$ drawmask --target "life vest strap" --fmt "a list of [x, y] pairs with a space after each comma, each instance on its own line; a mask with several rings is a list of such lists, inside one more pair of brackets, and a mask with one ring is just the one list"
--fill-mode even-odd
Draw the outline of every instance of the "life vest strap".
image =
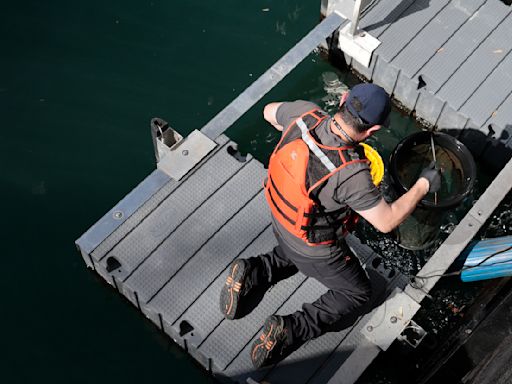
[[[296, 226], [297, 222], [292, 219], [282, 211], [280, 207], [276, 203], [273, 195], [272, 194], [271, 190], [268, 190], [269, 195], [272, 202], [273, 202], [274, 206], [284, 219], [288, 221], [291, 225]], [[302, 230], [307, 230], [311, 227], [309, 226], [305, 226], [301, 225], [300, 228]]]
[[299, 211], [298, 210], [294, 205], [289, 202], [279, 190], [275, 184], [270, 174], [268, 178], [269, 179], [271, 183], [273, 188], [276, 192], [279, 198], [291, 209], [295, 212]]
[[[346, 211], [347, 207], [343, 207], [334, 211], [328, 212], [316, 211], [318, 212], [305, 212], [303, 217], [312, 218], [331, 217], [335, 217]], [[271, 183], [273, 188], [279, 197], [289, 208], [295, 212], [299, 209], [292, 204], [292, 203], [288, 201], [285, 197], [279, 190], [275, 184], [271, 176], [269, 175], [268, 179]]]
[[311, 151], [322, 163], [329, 171], [329, 172], [333, 172], [336, 168], [336, 167], [326, 155], [317, 145], [309, 133], [309, 129], [301, 118], [296, 120], [297, 126], [301, 129], [302, 139], [306, 144]]

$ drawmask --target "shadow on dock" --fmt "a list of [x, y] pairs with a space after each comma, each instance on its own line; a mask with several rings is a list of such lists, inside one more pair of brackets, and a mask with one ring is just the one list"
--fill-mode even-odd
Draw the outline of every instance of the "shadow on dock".
[[496, 175], [507, 163], [512, 156], [512, 125], [508, 124], [505, 128], [499, 135], [499, 137], [495, 137], [495, 133], [490, 125], [489, 128], [489, 133], [486, 135], [480, 130], [469, 128], [463, 130], [457, 129], [443, 128], [439, 131], [445, 132], [455, 137], [468, 147], [477, 162], [485, 168], [487, 172]]
[[390, 25], [398, 20], [398, 19], [403, 18], [422, 10], [428, 8], [430, 4], [430, 0], [423, 0], [421, 1], [415, 1], [411, 3], [407, 6], [407, 2], [401, 2], [393, 8], [393, 10], [384, 17], [381, 21], [368, 25], [364, 27], [365, 31], [369, 32], [382, 26]]

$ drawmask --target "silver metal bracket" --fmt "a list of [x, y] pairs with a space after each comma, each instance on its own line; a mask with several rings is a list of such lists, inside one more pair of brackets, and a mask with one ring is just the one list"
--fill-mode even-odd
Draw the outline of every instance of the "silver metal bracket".
[[370, 313], [370, 317], [368, 321], [361, 330], [361, 333], [370, 341], [384, 351], [388, 349], [393, 342], [411, 323], [411, 319], [420, 307], [420, 304], [415, 301], [409, 296], [403, 292], [401, 288], [395, 288], [386, 302], [376, 308]]
[[379, 40], [362, 30], [356, 30], [356, 33], [352, 34], [351, 30], [352, 24], [348, 24], [339, 31], [338, 40], [339, 48], [346, 54], [366, 67], [368, 67], [370, 63], [372, 55], [376, 48], [381, 44]]
[[338, 41], [339, 48], [346, 54], [366, 67], [368, 67], [370, 63], [372, 55], [376, 48], [380, 45], [380, 41], [365, 31], [358, 28], [359, 22], [363, 11], [371, 2], [371, 0], [326, 0], [322, 2], [322, 11], [327, 14], [336, 13], [351, 21], [339, 30]]
[[[171, 147], [167, 147], [160, 139], [157, 139], [157, 146], [159, 154], [159, 160], [156, 167], [177, 181], [183, 177], [209, 153], [214, 149], [217, 144], [212, 140], [198, 130], [194, 130], [184, 139], [177, 140]], [[170, 130], [175, 133], [171, 128], [167, 128], [167, 132]]]

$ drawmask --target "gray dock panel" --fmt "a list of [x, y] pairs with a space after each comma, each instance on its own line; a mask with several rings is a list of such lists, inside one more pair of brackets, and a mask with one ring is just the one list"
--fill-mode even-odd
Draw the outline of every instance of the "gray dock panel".
[[[328, 381], [324, 381], [321, 373], [312, 380], [310, 384], [318, 383], [337, 384], [350, 383], [354, 383], [364, 371], [367, 367], [367, 363], [372, 361], [377, 357], [380, 352], [379, 348], [364, 338], [358, 336], [357, 340], [352, 339], [346, 342], [351, 344], [352, 348], [344, 346], [342, 349], [337, 350], [333, 355], [337, 358], [346, 355], [350, 353], [342, 366]], [[352, 349], [356, 344], [354, 343], [358, 343], [356, 349]]]
[[[261, 191], [264, 172], [262, 165], [254, 161], [249, 161], [220, 188], [212, 192], [198, 209], [180, 216], [182, 200], [167, 199], [180, 208], [172, 210], [173, 216], [182, 217], [178, 227], [155, 249], [153, 241], [150, 248], [142, 249], [143, 254], [151, 253], [137, 269], [125, 280], [125, 284], [134, 290], [139, 292], [139, 300], [146, 302], [151, 299], [174, 274], [225, 224], [226, 220], [234, 215]], [[186, 189], [185, 194], [191, 198], [199, 193], [195, 190]]]
[[460, 2], [449, 2], [413, 39], [393, 60], [393, 65], [401, 70], [394, 91], [394, 95], [406, 108], [411, 110], [415, 109], [420, 90], [420, 86], [419, 79], [417, 75], [428, 62], [442, 48], [451, 37], [472, 15], [478, 8], [484, 4], [485, 0], [479, 0], [479, 1], [465, 2], [463, 8]]
[[[486, 79], [487, 80], [475, 90], [459, 111], [466, 116], [471, 116], [472, 120], [479, 125], [482, 126], [491, 118], [493, 114], [497, 112], [500, 106], [510, 95], [512, 91], [512, 73], [510, 70], [512, 67], [512, 56], [509, 49], [505, 57]], [[510, 18], [509, 44], [512, 46], [512, 18]], [[506, 123], [511, 124], [512, 120], [508, 120]]]
[[[224, 269], [194, 303], [175, 321], [171, 316], [170, 320], [178, 325], [181, 321], [188, 321], [199, 331], [202, 336], [201, 342], [225, 319], [219, 309], [219, 293], [225, 282], [230, 261]], [[258, 236], [252, 244], [239, 255], [239, 258], [246, 258], [254, 256], [258, 254], [270, 251], [277, 243], [269, 223], [268, 226], [262, 234]]]
[[407, 47], [414, 38], [429, 22], [434, 17], [447, 5], [448, 0], [440, 0], [433, 2], [426, 0], [419, 0], [413, 2], [393, 24], [378, 38], [386, 44], [381, 44], [377, 49], [375, 53], [379, 57], [373, 75], [373, 81], [377, 84], [381, 85], [388, 93], [393, 94], [399, 73], [401, 69], [392, 63], [393, 59], [397, 56], [404, 47]]
[[[195, 253], [191, 260], [180, 269], [178, 274], [174, 275], [171, 279], [149, 302], [152, 310], [163, 315], [167, 321], [174, 322], [195, 300], [233, 260], [233, 256], [239, 254], [251, 244], [268, 225], [270, 218], [266, 209], [264, 195], [260, 193], [238, 212], [236, 216], [222, 227], [199, 251]], [[219, 292], [214, 293], [217, 302]], [[190, 281], [196, 282], [191, 286]], [[174, 255], [169, 251], [170, 257]]]
[[169, 183], [170, 178], [159, 170], [155, 170], [147, 177], [115, 206], [77, 240], [76, 243], [80, 250], [88, 255], [93, 256], [93, 252], [97, 247], [107, 243], [105, 240], [114, 233], [117, 233], [117, 229], [125, 225], [127, 221], [130, 221], [132, 214], [151, 199], [154, 194], [161, 190], [163, 186]]
[[[157, 207], [168, 197], [178, 185], [176, 181], [172, 179], [160, 170], [156, 169], [150, 176], [157, 174], [161, 185], [157, 192], [152, 194], [147, 192], [147, 186], [145, 192], [141, 192], [141, 196], [144, 196], [145, 200], [143, 203], [135, 205], [131, 203], [132, 209], [137, 209], [137, 214], [126, 217], [119, 227], [107, 238], [98, 246], [91, 253], [93, 259], [96, 261], [100, 260], [109, 252], [137, 226]], [[204, 164], [229, 141], [227, 137], [223, 135], [214, 140], [218, 146], [215, 150], [206, 157], [199, 165]], [[113, 211], [120, 210], [120, 207], [116, 206]], [[146, 178], [144, 184], [149, 183]], [[193, 173], [186, 176], [188, 179]], [[132, 191], [123, 201], [132, 193]]]
[[432, 19], [448, 5], [449, 0], [439, 0], [435, 1], [425, 0], [416, 0], [406, 9], [396, 21], [387, 28], [383, 34], [378, 37], [386, 43], [380, 45], [375, 52], [387, 62], [391, 62], [403, 49], [407, 47]]
[[412, 79], [420, 70], [445, 44], [451, 37], [472, 15], [477, 9], [485, 3], [485, 0], [480, 0], [476, 1], [467, 1], [463, 2], [451, 1], [417, 34], [413, 38], [408, 45], [401, 49], [394, 59], [393, 64], [401, 70], [400, 71]]
[[[381, 39], [382, 34], [397, 20], [404, 15], [413, 2], [413, 0], [389, 0], [385, 1], [379, 1], [363, 16], [358, 27], [368, 32], [375, 37]], [[371, 81], [373, 78], [373, 73], [376, 62], [378, 59], [378, 53], [374, 52], [368, 68], [367, 68], [355, 61], [352, 61], [352, 65], [355, 70]]]
[[[468, 125], [468, 121], [472, 116], [465, 116], [458, 113], [456, 108], [451, 106], [450, 94], [457, 95], [457, 84], [453, 83], [453, 91], [442, 96], [437, 93], [457, 72], [479, 47], [484, 44], [495, 28], [509, 16], [509, 8], [500, 2], [487, 0], [483, 5], [474, 12], [471, 16], [418, 72], [417, 77], [421, 77], [424, 82], [424, 86], [419, 95], [415, 107], [416, 115], [434, 125], [450, 128], [463, 128]], [[460, 6], [470, 11], [466, 6], [459, 2]], [[463, 80], [470, 82], [473, 80], [467, 78]]]
[[[457, 70], [449, 80], [445, 82], [438, 92], [438, 97], [447, 101], [452, 108], [459, 110], [464, 104], [487, 79], [493, 71], [507, 55], [512, 46], [512, 18], [505, 18], [494, 30], [491, 34], [467, 59]], [[471, 114], [472, 119], [477, 122]]]
[[[232, 177], [232, 175], [241, 169], [243, 165], [227, 152], [227, 145], [223, 146], [205, 166], [200, 168], [188, 178], [181, 183], [179, 189], [169, 185], [171, 199], [164, 200], [158, 207], [158, 211], [152, 211], [139, 223], [138, 230], [129, 232], [114, 248], [99, 260], [104, 265], [108, 256], [115, 256], [120, 262], [123, 267], [123, 274], [119, 278], [124, 278], [132, 273], [139, 265], [145, 257], [149, 257], [168, 236], [193, 212], [210, 196]], [[194, 191], [193, 195], [189, 191]]]
[[467, 21], [448, 41], [425, 66], [420, 73], [424, 78], [427, 84], [426, 88], [432, 93], [436, 93], [451, 77], [457, 70], [478, 47], [492, 32], [498, 23], [505, 19], [510, 10], [498, 1], [492, 0], [487, 0], [487, 2], [470, 17]]
[[[507, 88], [512, 72], [512, 64], [509, 60], [509, 53], [512, 48], [512, 9], [498, 0], [442, 0], [433, 2], [428, 0], [392, 0], [373, 3], [364, 13], [359, 26], [380, 40], [381, 44], [375, 51], [367, 69], [354, 60], [348, 60], [354, 70], [369, 80], [381, 86], [405, 108], [416, 113], [417, 118], [433, 126], [452, 129], [476, 128], [486, 135], [489, 123], [498, 135], [510, 131], [510, 114], [507, 109], [509, 93]], [[503, 166], [508, 157], [508, 151], [502, 151], [497, 166]], [[500, 142], [511, 147], [512, 142], [501, 137]]]

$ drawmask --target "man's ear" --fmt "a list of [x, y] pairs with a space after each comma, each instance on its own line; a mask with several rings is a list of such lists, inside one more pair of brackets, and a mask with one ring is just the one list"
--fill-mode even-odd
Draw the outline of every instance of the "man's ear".
[[369, 128], [369, 129], [365, 131], [366, 135], [366, 137], [369, 137], [375, 133], [379, 130], [381, 129], [382, 125], [375, 125]]

